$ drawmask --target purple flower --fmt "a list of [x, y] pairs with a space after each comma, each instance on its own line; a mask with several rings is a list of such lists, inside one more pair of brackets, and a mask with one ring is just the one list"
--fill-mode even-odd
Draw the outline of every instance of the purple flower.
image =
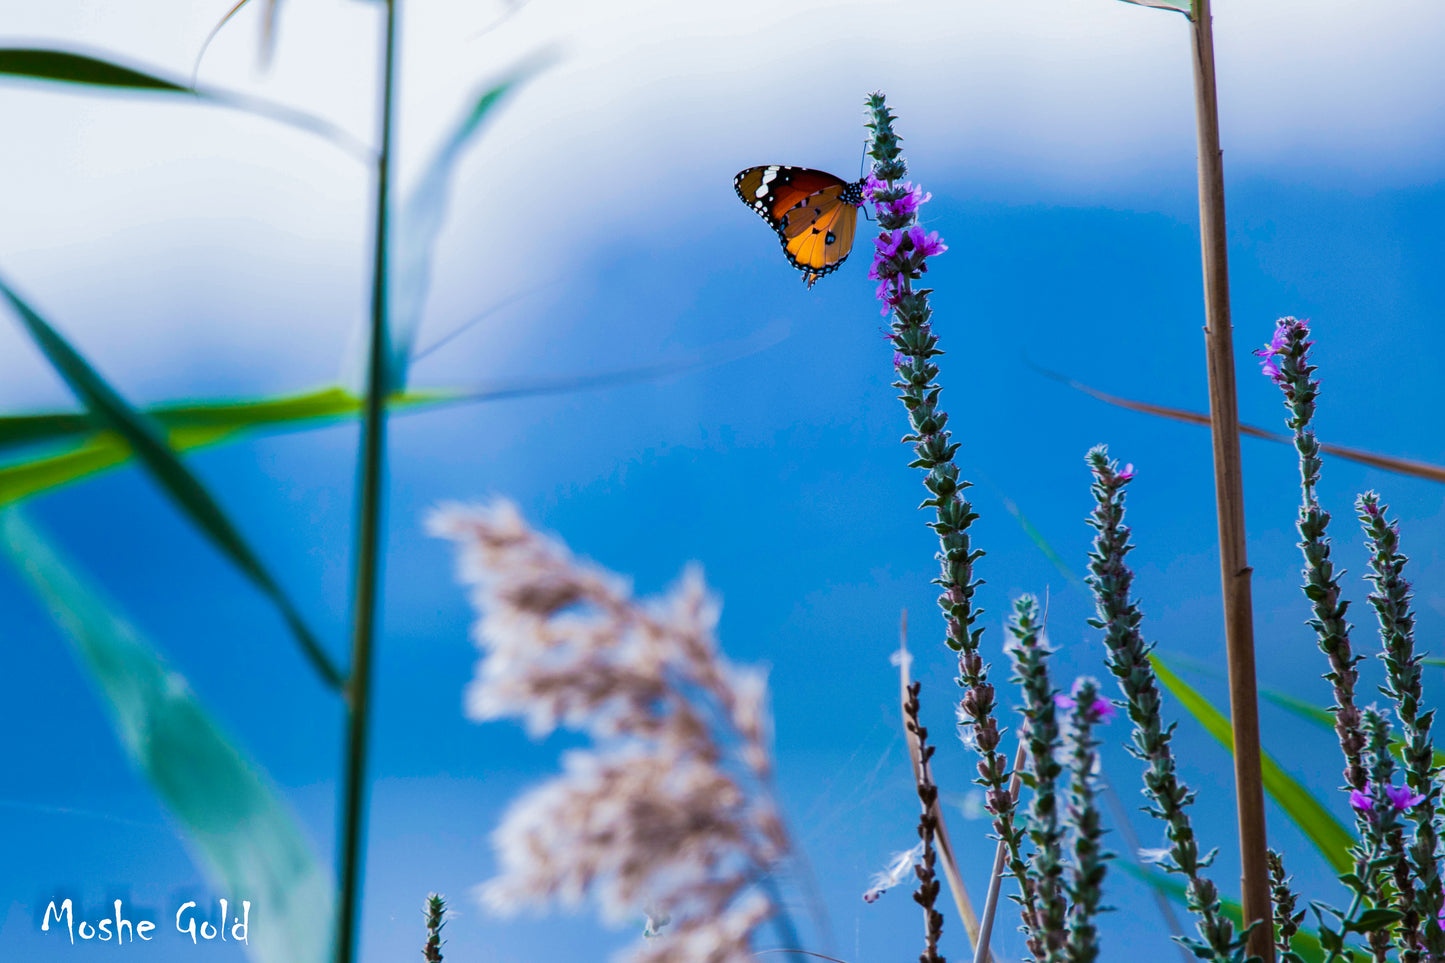
[[931, 193], [925, 193], [920, 186], [916, 186], [909, 182], [904, 182], [899, 189], [906, 192], [900, 197], [894, 200], [881, 202], [879, 206], [885, 212], [894, 216], [907, 217], [915, 214], [921, 204], [931, 200]]
[[875, 295], [884, 305], [880, 312], [882, 316], [887, 316], [890, 310], [899, 303], [900, 297], [893, 289], [893, 282], [888, 279], [881, 279]]
[[941, 242], [938, 232], [934, 231], [925, 235], [921, 226], [916, 224], [908, 229], [908, 234], [913, 247], [917, 251], [924, 257], [930, 257], [943, 253], [949, 248]]
[[[1116, 715], [1116, 707], [1106, 699], [1098, 698], [1092, 703], [1090, 710], [1096, 721], [1107, 722]], [[1054, 695], [1055, 705], [1062, 709], [1073, 709], [1077, 704], [1076, 699], [1071, 696], [1058, 693]]]
[[1123, 470], [1117, 473], [1116, 478], [1121, 481], [1130, 481], [1135, 475], [1135, 470], [1132, 463], [1127, 463]]
[[1399, 811], [1404, 812], [1412, 808], [1425, 800], [1426, 796], [1412, 792], [1407, 786], [1398, 787], [1390, 786], [1386, 788], [1385, 793], [1391, 804]]
[[[1278, 385], [1284, 385], [1284, 377], [1277, 360], [1278, 356], [1286, 352], [1289, 347], [1289, 336], [1297, 330], [1302, 338], [1308, 334], [1307, 321], [1302, 321], [1289, 317], [1279, 319], [1270, 341], [1263, 347], [1252, 352], [1261, 359], [1261, 371]], [[1307, 351], [1312, 342], [1302, 342], [1301, 349]]]
[[895, 351], [893, 358], [893, 363], [896, 368], [905, 363], [905, 357], [901, 352]]
[[870, 203], [874, 202], [876, 192], [888, 189], [888, 182], [878, 179], [874, 172], [870, 171], [865, 181], [863, 192], [864, 199]]
[[[1425, 800], [1426, 796], [1415, 793], [1406, 786], [1392, 786], [1385, 787], [1384, 793], [1389, 804], [1398, 811], [1403, 812], [1407, 811]], [[1350, 803], [1353, 808], [1370, 813], [1374, 808], [1372, 785], [1368, 782], [1363, 790], [1352, 790], [1350, 794]]]
[[893, 257], [899, 252], [905, 233], [902, 229], [881, 233], [875, 240], [876, 251], [875, 262], [875, 267], [884, 259]]

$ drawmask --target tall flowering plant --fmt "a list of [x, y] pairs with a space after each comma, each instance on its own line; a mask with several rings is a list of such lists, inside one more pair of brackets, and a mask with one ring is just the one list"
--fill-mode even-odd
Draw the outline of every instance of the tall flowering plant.
[[[872, 205], [879, 228], [869, 273], [889, 323], [897, 388], [910, 420], [910, 432], [902, 439], [914, 449], [911, 467], [924, 469], [927, 496], [920, 507], [934, 510], [930, 526], [939, 537], [939, 605], [944, 615], [946, 644], [958, 657], [958, 685], [965, 691], [955, 712], [965, 741], [978, 754], [977, 774], [1000, 846], [996, 876], [1006, 867], [1017, 883], [1022, 926], [1030, 952], [1037, 960], [1085, 963], [1097, 957], [1097, 932], [1091, 921], [1098, 908], [1106, 855], [1099, 846], [1099, 817], [1093, 803], [1093, 773], [1076, 767], [1094, 765], [1092, 725], [1113, 710], [1089, 688], [1084, 708], [1071, 717], [1068, 805], [1062, 804], [1056, 788], [1064, 769], [1054, 757], [1064, 746], [1056, 716], [1060, 695], [1049, 685], [1042, 622], [1036, 601], [1027, 596], [1017, 601], [1011, 626], [1015, 676], [1025, 696], [1023, 740], [1016, 772], [1010, 773], [1007, 755], [999, 751], [1002, 734], [996, 715], [996, 695], [982, 651], [974, 564], [984, 553], [972, 547], [969, 528], [977, 517], [964, 494], [970, 483], [962, 479], [940, 397], [935, 358], [942, 354], [931, 326], [930, 288], [919, 286], [931, 259], [947, 251], [937, 232], [924, 232], [918, 212], [932, 196], [906, 178], [908, 171], [893, 125], [896, 118], [880, 92], [868, 97], [871, 167], [862, 195]], [[974, 959], [985, 960], [997, 884], [995, 879]], [[931, 902], [925, 904], [928, 938], [924, 959], [934, 958], [937, 931]], [[1034, 800], [1026, 815], [1016, 809], [1020, 781], [1031, 786]], [[923, 852], [926, 866], [931, 869], [926, 836]], [[920, 794], [936, 790], [920, 784]]]
[[1387, 683], [1379, 690], [1392, 701], [1402, 734], [1400, 752], [1405, 768], [1405, 786], [1394, 786], [1389, 715], [1372, 707], [1358, 709], [1353, 696], [1361, 655], [1354, 654], [1338, 577], [1332, 566], [1327, 530], [1331, 515], [1318, 501], [1317, 486], [1324, 460], [1312, 425], [1320, 384], [1308, 356], [1313, 345], [1308, 322], [1287, 316], [1278, 321], [1269, 343], [1257, 351], [1264, 375], [1281, 389], [1299, 458], [1303, 498], [1298, 523], [1304, 560], [1304, 590], [1315, 615], [1309, 622], [1329, 663], [1337, 733], [1346, 762], [1344, 777], [1360, 840], [1352, 850], [1353, 871], [1341, 878], [1353, 894], [1350, 906], [1344, 911], [1312, 903], [1320, 919], [1321, 940], [1332, 960], [1348, 955], [1347, 937], [1364, 934], [1372, 957], [1382, 962], [1392, 950], [1403, 963], [1445, 960], [1445, 894], [1442, 890], [1438, 817], [1441, 789], [1431, 733], [1433, 711], [1422, 711], [1421, 658], [1414, 649], [1410, 586], [1403, 576], [1406, 557], [1399, 552], [1399, 530], [1374, 492], [1361, 494], [1354, 503], [1370, 555], [1371, 603], [1376, 612]]

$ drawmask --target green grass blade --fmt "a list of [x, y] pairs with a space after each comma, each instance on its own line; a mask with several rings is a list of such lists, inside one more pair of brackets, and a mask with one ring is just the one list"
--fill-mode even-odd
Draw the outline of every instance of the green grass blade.
[[108, 60], [68, 51], [32, 48], [0, 48], [0, 75], [19, 78], [140, 92], [182, 93], [210, 103], [250, 112], [326, 138], [364, 162], [370, 162], [374, 156], [372, 149], [345, 130], [321, 117], [278, 103], [219, 88], [200, 88], [145, 70], [120, 65]]
[[[1329, 711], [1305, 701], [1271, 690], [1261, 689], [1260, 696], [1297, 716], [1313, 723], [1333, 733], [1334, 729], [1334, 717]], [[1398, 758], [1403, 758], [1404, 740], [1396, 736], [1390, 739], [1390, 749]], [[1434, 766], [1445, 767], [1445, 753], [1436, 748], [1433, 753]]]
[[545, 66], [547, 62], [539, 58], [517, 69], [510, 77], [484, 90], [453, 126], [450, 133], [429, 160], [420, 177], [397, 211], [391, 264], [389, 326], [391, 330], [390, 388], [399, 391], [404, 387], [410, 359], [430, 283], [433, 250], [444, 223], [452, 179], [461, 155], [481, 130], [487, 118], [507, 94]]
[[[338, 386], [267, 398], [160, 404], [144, 409], [144, 414], [167, 431], [172, 447], [196, 447], [177, 443], [178, 433], [222, 430], [226, 432], [269, 429], [283, 431], [321, 423], [332, 423], [356, 414], [360, 400]], [[44, 413], [40, 414], [0, 416], [0, 451], [43, 442], [71, 440], [84, 436], [96, 437], [96, 424], [90, 416], [78, 413]], [[423, 408], [461, 398], [461, 391], [431, 389], [411, 392], [389, 399], [393, 409]]]
[[317, 671], [333, 688], [341, 689], [343, 679], [279, 584], [275, 581], [209, 492], [180, 460], [159, 428], [144, 415], [134, 409], [46, 322], [4, 282], [0, 280], [0, 293], [9, 301], [31, 337], [78, 399], [84, 403], [93, 419], [122, 438], [142, 464], [178, 506], [217, 547], [273, 602]]
[[229, 895], [239, 915], [241, 899], [251, 900], [247, 938], [253, 959], [261, 963], [326, 963], [334, 889], [315, 853], [262, 769], [219, 730], [183, 677], [168, 666], [132, 626], [58, 554], [39, 531], [13, 508], [0, 511], [0, 547], [59, 624], [77, 659], [99, 690], [123, 750], [153, 788], [183, 831], [194, 857], [218, 895]]
[[[234, 440], [256, 432], [303, 430], [351, 418], [360, 411], [360, 400], [338, 386], [262, 399], [162, 404], [145, 409], [145, 414], [164, 428], [172, 449], [182, 451]], [[0, 416], [0, 449], [49, 441], [73, 443], [73, 447], [57, 452], [52, 449], [0, 465], [0, 507], [127, 463], [132, 451], [114, 432], [97, 431], [94, 420], [86, 414], [45, 414]], [[721, 343], [682, 359], [610, 371], [505, 380], [473, 388], [412, 390], [390, 397], [388, 407], [395, 414], [416, 413], [444, 405], [542, 396], [635, 383], [726, 363], [773, 347], [787, 337], [785, 332], [770, 330], [735, 342]]]
[[[1352, 868], [1348, 851], [1353, 842], [1352, 834], [1317, 800], [1302, 786], [1285, 772], [1270, 755], [1262, 752], [1262, 773], [1265, 790], [1309, 839], [1337, 872], [1346, 873]], [[1206, 730], [1232, 752], [1232, 727], [1227, 718], [1198, 693], [1170, 671], [1156, 654], [1150, 654], [1150, 660], [1161, 682]]]
[[[1120, 862], [1116, 861], [1116, 865], [1180, 905], [1187, 905], [1186, 885], [1180, 877], [1155, 870], [1146, 869], [1128, 861]], [[1299, 954], [1308, 963], [1323, 963], [1325, 954], [1314, 931], [1301, 928], [1292, 939], [1291, 949]], [[1243, 916], [1241, 904], [1233, 900], [1221, 898], [1224, 913], [1237, 928], [1243, 925]]]
[[[1024, 355], [1024, 363], [1039, 374], [1067, 385], [1108, 404], [1185, 423], [1206, 426], [1211, 424], [1210, 414], [1137, 401], [1108, 394], [1058, 372], [1052, 371], [1035, 364]], [[1321, 450], [1328, 454], [1393, 473], [1445, 483], [1445, 466], [1405, 459], [1327, 443], [1320, 443]], [[1293, 445], [1293, 435], [1240, 424], [1241, 434], [1289, 445]]]
[[0, 75], [5, 75], [58, 82], [136, 90], [159, 91], [193, 94], [192, 89], [185, 85], [142, 71], [90, 56], [65, 51], [30, 48], [0, 48]]
[[1160, 9], [1171, 10], [1183, 13], [1188, 19], [1193, 19], [1193, 9], [1192, 0], [1122, 0], [1125, 2], [1137, 5]]

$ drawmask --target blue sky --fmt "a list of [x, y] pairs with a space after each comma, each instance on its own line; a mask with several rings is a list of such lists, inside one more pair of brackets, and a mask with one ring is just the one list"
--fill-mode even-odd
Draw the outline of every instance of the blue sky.
[[[902, 890], [863, 905], [868, 877], [912, 841], [916, 815], [888, 656], [905, 606], [945, 798], [963, 797], [972, 765], [951, 732], [952, 669], [932, 603], [935, 539], [924, 525], [865, 252], [806, 292], [765, 228], [732, 195], [732, 174], [755, 163], [794, 163], [852, 175], [862, 150], [862, 97], [887, 91], [915, 178], [935, 195], [923, 218], [951, 247], [930, 266], [946, 408], [974, 494], [987, 644], [997, 682], [1006, 676], [999, 629], [1014, 596], [1048, 592], [1057, 679], [1102, 672], [1088, 598], [1033, 545], [1005, 505], [1012, 501], [1079, 575], [1089, 542], [1086, 449], [1101, 442], [1140, 470], [1129, 500], [1148, 638], [1223, 671], [1208, 433], [1107, 406], [1030, 372], [1021, 355], [1114, 394], [1202, 411], [1205, 405], [1191, 91], [1184, 19], [1107, 0], [893, 4], [735, 3], [708, 9], [640, 0], [604, 5], [535, 0], [480, 36], [499, 11], [468, 4], [405, 4], [400, 163], [404, 183], [472, 91], [532, 49], [553, 43], [561, 59], [513, 99], [461, 166], [420, 342], [507, 300], [488, 320], [413, 368], [414, 384], [456, 386], [657, 363], [766, 333], [776, 344], [738, 360], [641, 384], [447, 409], [393, 421], [384, 633], [379, 650], [363, 961], [419, 954], [421, 900], [434, 889], [453, 898], [449, 961], [595, 960], [633, 940], [582, 915], [490, 920], [467, 896], [493, 869], [488, 836], [510, 798], [554, 769], [565, 735], [534, 745], [517, 726], [466, 721], [461, 701], [476, 658], [447, 546], [422, 534], [422, 516], [437, 501], [507, 495], [536, 523], [652, 594], [696, 559], [723, 600], [721, 642], [733, 660], [770, 665], [782, 802], [831, 918], [831, 941], [811, 944], [856, 962], [915, 952], [918, 912]], [[301, 390], [335, 381], [366, 305], [367, 178], [351, 159], [315, 139], [236, 112], [6, 83], [0, 109], [6, 139], [0, 271], [136, 402]], [[1442, 252], [1445, 18], [1427, 4], [1219, 0], [1216, 15], [1240, 407], [1245, 422], [1278, 429], [1283, 407], [1248, 355], [1284, 313], [1312, 318], [1324, 390], [1317, 427], [1323, 440], [1440, 463]], [[97, 697], [49, 618], [10, 571], [0, 571], [0, 723], [10, 735], [0, 798], [0, 951], [47, 962], [112, 952], [62, 946], [37, 923], [49, 898], [148, 907], [161, 927], [179, 901], [214, 899], [149, 788], [128, 768]], [[123, 470], [35, 499], [29, 513], [118, 603], [282, 790], [329, 862], [342, 720], [268, 607], [135, 470]], [[345, 628], [356, 429], [339, 426], [236, 443], [190, 457], [339, 655]], [[373, 4], [284, 3], [275, 66], [255, 68], [256, 15], [242, 14], [208, 54], [201, 79], [304, 106], [369, 137], [377, 20]], [[1287, 446], [1243, 442], [1261, 685], [1323, 704], [1327, 691], [1298, 590], [1297, 469]], [[1330, 459], [1322, 485], [1363, 648], [1372, 636], [1350, 503], [1374, 487], [1401, 517], [1416, 584], [1420, 643], [1438, 655], [1445, 624], [1445, 520], [1438, 486]], [[150, 3], [144, 24], [116, 4], [0, 2], [5, 42], [76, 46], [183, 74], [223, 4]], [[1221, 850], [1215, 877], [1227, 891], [1237, 877], [1228, 755], [1186, 720], [1177, 737], [1203, 837]], [[1333, 739], [1266, 706], [1266, 748], [1342, 814]], [[0, 325], [0, 405], [11, 412], [73, 404], [15, 325]], [[1114, 871], [1104, 953], [1172, 953], [1143, 890]], [[1297, 832], [1272, 808], [1270, 835], [1317, 898], [1341, 897]], [[984, 824], [948, 810], [967, 881], [981, 894], [991, 853]], [[235, 949], [162, 942], [126, 953], [146, 960], [243, 959]], [[1139, 773], [1115, 728], [1105, 770], [1132, 808]], [[1014, 959], [1023, 949], [1006, 916], [994, 947]], [[963, 956], [960, 925], [949, 914], [943, 952]], [[1223, 677], [1189, 678], [1222, 704]], [[1153, 846], [1159, 830], [1140, 815], [1135, 830]], [[808, 887], [789, 881], [798, 916]]]

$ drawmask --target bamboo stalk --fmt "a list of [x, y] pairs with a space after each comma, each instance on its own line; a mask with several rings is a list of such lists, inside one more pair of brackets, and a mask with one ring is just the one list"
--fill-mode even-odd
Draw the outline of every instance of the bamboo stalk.
[[385, 0], [385, 51], [381, 81], [381, 126], [376, 179], [373, 277], [368, 369], [360, 459], [356, 554], [354, 560], [352, 657], [347, 689], [347, 730], [340, 844], [340, 888], [334, 960], [338, 963], [354, 963], [365, 853], [366, 767], [372, 652], [379, 607], [377, 588], [380, 574], [386, 416], [385, 403], [390, 390], [387, 366], [389, 343], [387, 328], [388, 217], [397, 15], [398, 0]]
[[1209, 390], [1231, 712], [1241, 864], [1241, 893], [1245, 925], [1259, 923], [1249, 939], [1250, 952], [1268, 963], [1274, 963], [1271, 904], [1265, 853], [1267, 847], [1252, 625], [1251, 570], [1246, 559], [1245, 522], [1229, 298], [1222, 154], [1220, 150], [1210, 0], [1195, 0], [1191, 26], [1194, 52], [1201, 244], [1205, 303]]

